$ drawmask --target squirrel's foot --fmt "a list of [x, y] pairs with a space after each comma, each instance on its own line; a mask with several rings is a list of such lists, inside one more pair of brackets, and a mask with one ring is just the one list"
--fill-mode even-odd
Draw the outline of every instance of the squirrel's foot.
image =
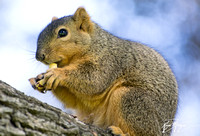
[[114, 126], [112, 126], [108, 127], [108, 129], [109, 133], [113, 134], [115, 136], [129, 136], [129, 134], [124, 134], [122, 130], [118, 127]]
[[54, 90], [58, 87], [57, 86], [61, 84], [61, 82], [63, 82], [66, 75], [63, 69], [61, 68], [55, 68], [51, 69], [47, 70], [48, 71], [44, 74], [45, 90]]

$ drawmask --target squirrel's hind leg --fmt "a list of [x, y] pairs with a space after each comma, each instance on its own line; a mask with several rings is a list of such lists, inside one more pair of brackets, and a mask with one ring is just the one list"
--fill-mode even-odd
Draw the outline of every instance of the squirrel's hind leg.
[[162, 129], [161, 122], [162, 119], [159, 112], [160, 108], [155, 105], [156, 103], [156, 96], [153, 95], [151, 91], [140, 89], [141, 88], [129, 87], [130, 91], [126, 92], [126, 94], [124, 94], [121, 101], [122, 105], [122, 116], [123, 118], [126, 122], [131, 132], [134, 131], [134, 134], [140, 136], [158, 136], [162, 135], [161, 127]]

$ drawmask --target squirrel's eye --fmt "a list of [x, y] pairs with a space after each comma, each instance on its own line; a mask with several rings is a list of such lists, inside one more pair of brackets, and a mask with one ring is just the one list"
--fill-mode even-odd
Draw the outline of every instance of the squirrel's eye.
[[58, 36], [59, 38], [64, 37], [68, 35], [68, 31], [65, 29], [60, 29], [58, 33]]

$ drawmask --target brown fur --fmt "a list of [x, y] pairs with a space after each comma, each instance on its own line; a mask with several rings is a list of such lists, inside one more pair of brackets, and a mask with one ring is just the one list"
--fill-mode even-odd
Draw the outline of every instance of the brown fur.
[[[110, 126], [110, 128], [114, 134], [125, 136], [125, 134], [133, 136], [149, 136], [170, 135], [170, 131], [162, 134], [162, 127], [166, 120], [173, 119], [176, 111], [177, 99], [177, 85], [176, 80], [170, 68], [161, 55], [154, 50], [144, 45], [134, 42], [132, 42], [118, 38], [105, 31], [92, 21], [84, 8], [78, 8], [74, 15], [61, 18], [62, 19], [53, 18], [51, 23], [39, 34], [36, 59], [46, 64], [54, 63], [58, 63], [58, 68], [48, 70], [44, 75], [44, 79], [46, 83], [44, 87], [47, 91], [49, 88], [52, 92], [65, 106], [76, 110], [79, 119], [83, 121], [106, 129]], [[67, 35], [59, 38], [58, 33], [62, 29], [67, 30]], [[34, 78], [30, 81], [33, 86], [39, 78]]]

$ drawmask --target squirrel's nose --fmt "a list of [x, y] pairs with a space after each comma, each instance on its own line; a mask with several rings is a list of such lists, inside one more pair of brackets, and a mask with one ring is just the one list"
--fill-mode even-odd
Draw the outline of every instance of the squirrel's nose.
[[36, 54], [36, 58], [38, 61], [42, 61], [45, 60], [45, 54], [37, 52]]

